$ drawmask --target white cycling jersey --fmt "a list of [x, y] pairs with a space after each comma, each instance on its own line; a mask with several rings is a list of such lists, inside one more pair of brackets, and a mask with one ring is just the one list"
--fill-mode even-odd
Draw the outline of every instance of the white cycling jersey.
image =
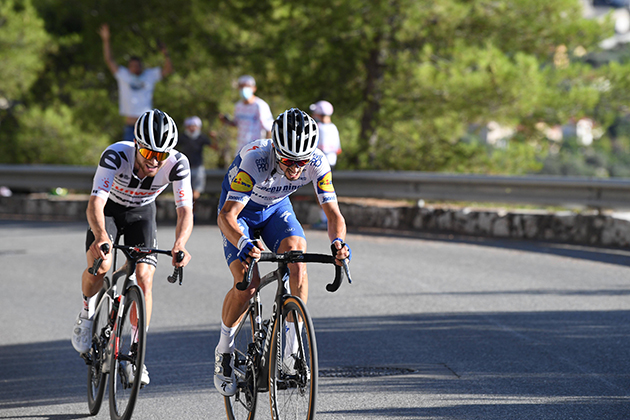
[[190, 176], [189, 162], [185, 155], [175, 150], [170, 151], [170, 155], [155, 176], [141, 179], [134, 174], [135, 151], [135, 142], [121, 141], [110, 146], [103, 152], [93, 180], [93, 186], [91, 194], [127, 207], [138, 207], [146, 205], [156, 200], [157, 196], [172, 182], [176, 207], [193, 206], [193, 199]]
[[239, 202], [246, 205], [250, 201], [264, 207], [270, 206], [278, 203], [301, 187], [312, 182], [320, 204], [338, 200], [333, 185], [330, 165], [321, 150], [316, 149], [310, 162], [306, 165], [299, 178], [294, 181], [289, 181], [277, 166], [273, 148], [273, 143], [271, 139], [263, 139], [251, 143], [242, 149], [230, 167], [224, 179], [222, 187], [224, 191], [225, 200]]

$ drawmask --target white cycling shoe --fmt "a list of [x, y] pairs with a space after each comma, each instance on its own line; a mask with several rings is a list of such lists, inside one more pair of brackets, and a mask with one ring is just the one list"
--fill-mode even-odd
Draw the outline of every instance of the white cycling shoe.
[[91, 336], [93, 320], [89, 319], [82, 318], [79, 313], [77, 317], [73, 326], [71, 342], [75, 350], [81, 354], [86, 353], [90, 350], [91, 346]]
[[235, 395], [237, 386], [234, 370], [234, 355], [230, 353], [218, 353], [218, 346], [215, 350], [215, 360], [214, 383], [215, 387], [221, 395], [229, 397]]
[[[127, 363], [125, 367], [125, 371], [129, 384], [133, 384], [135, 379], [135, 367], [132, 363]], [[149, 385], [150, 381], [148, 371], [146, 365], [143, 364], [141, 379], [141, 386]]]

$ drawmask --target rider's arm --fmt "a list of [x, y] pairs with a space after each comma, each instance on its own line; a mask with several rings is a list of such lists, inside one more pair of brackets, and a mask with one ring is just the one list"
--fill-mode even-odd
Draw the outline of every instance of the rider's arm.
[[111, 241], [106, 231], [105, 224], [104, 208], [107, 200], [95, 195], [92, 195], [89, 200], [86, 214], [88, 222], [95, 238], [94, 242], [90, 245], [90, 251], [94, 257], [100, 256], [102, 258], [106, 258], [99, 246], [105, 243], [109, 244], [111, 250]]
[[337, 201], [332, 201], [321, 204], [324, 211], [328, 220], [328, 233], [330, 240], [334, 243], [338, 250], [336, 257], [338, 259], [345, 259], [349, 257], [349, 252], [347, 246], [342, 247], [341, 242], [334, 240], [337, 239], [341, 239], [341, 241], [345, 242], [346, 232], [346, 226], [345, 219], [340, 211]]
[[[246, 205], [238, 202], [227, 200], [218, 215], [217, 222], [221, 231], [232, 244], [238, 248], [239, 242], [244, 235], [237, 223], [237, 217]], [[260, 258], [260, 250], [258, 247], [254, 246], [253, 250], [248, 254], [254, 258]]]
[[[177, 213], [176, 236], [175, 242], [172, 249], [173, 261], [173, 265], [177, 267], [183, 267], [187, 265], [191, 258], [191, 256], [185, 248], [185, 246], [192, 232], [193, 226], [193, 216], [192, 207], [186, 206], [181, 206], [176, 209]], [[185, 255], [183, 260], [180, 262], [176, 262], [176, 255], [178, 251], [183, 251]]]

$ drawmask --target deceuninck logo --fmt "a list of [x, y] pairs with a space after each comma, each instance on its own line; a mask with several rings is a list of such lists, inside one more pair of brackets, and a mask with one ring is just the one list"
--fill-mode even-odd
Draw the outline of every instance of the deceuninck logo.
[[253, 187], [253, 182], [250, 176], [244, 171], [240, 171], [232, 181], [230, 186], [233, 191], [244, 192], [248, 192], [252, 191]]
[[319, 192], [322, 193], [328, 192], [328, 193], [336, 191], [334, 189], [334, 187], [332, 181], [332, 176], [331, 172], [328, 172], [322, 177], [318, 179], [317, 185]]

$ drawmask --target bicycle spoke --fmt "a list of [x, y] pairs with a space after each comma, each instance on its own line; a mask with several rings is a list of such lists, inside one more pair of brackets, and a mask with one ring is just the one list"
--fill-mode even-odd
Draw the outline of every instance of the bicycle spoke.
[[315, 412], [315, 405], [317, 390], [317, 351], [313, 327], [305, 307], [300, 300], [294, 297], [290, 297], [284, 302], [282, 319], [292, 324], [294, 334], [285, 332], [283, 323], [275, 327], [274, 334], [278, 328], [283, 328], [283, 333], [280, 340], [273, 338], [270, 358], [270, 402], [278, 420], [293, 419], [313, 419]]
[[110, 384], [110, 413], [113, 420], [128, 420], [132, 414], [141, 384], [141, 378], [143, 370], [145, 343], [145, 318], [144, 301], [141, 290], [137, 286], [133, 286], [127, 292], [125, 298], [125, 308], [116, 335], [118, 346], [118, 357], [112, 361], [112, 366]]
[[[106, 346], [109, 332], [108, 319], [109, 321], [109, 305], [106, 297], [100, 306], [97, 306], [96, 311], [93, 317], [92, 338], [92, 347], [90, 353], [90, 357], [91, 363], [88, 367], [88, 407], [91, 415], [97, 414], [100, 409], [104, 394], [107, 376], [102, 370], [102, 366], [105, 346]], [[102, 290], [98, 295], [97, 302], [100, 301], [104, 293]]]
[[238, 385], [237, 391], [235, 395], [231, 397], [224, 397], [224, 400], [228, 419], [233, 420], [250, 420], [254, 418], [256, 408], [257, 396], [256, 378], [253, 364], [251, 358], [248, 354], [250, 345], [253, 341], [253, 329], [254, 327], [252, 313], [248, 311], [244, 317], [235, 336], [235, 368]]

